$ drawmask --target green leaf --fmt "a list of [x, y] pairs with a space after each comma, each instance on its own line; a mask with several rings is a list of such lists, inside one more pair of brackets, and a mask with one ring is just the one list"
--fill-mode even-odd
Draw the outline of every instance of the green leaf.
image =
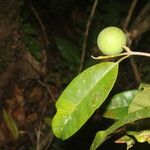
[[117, 132], [117, 130], [121, 128], [123, 126], [129, 124], [133, 122], [141, 119], [150, 118], [150, 107], [146, 107], [148, 108], [141, 109], [132, 113], [129, 114], [123, 118], [123, 119], [116, 122], [111, 126], [107, 129], [106, 130], [97, 132], [94, 140], [91, 146], [90, 150], [94, 150], [96, 149], [106, 140], [113, 134]]
[[148, 142], [150, 145], [150, 130], [144, 130], [142, 131], [137, 132], [133, 131], [128, 131], [127, 134], [131, 136], [134, 136], [137, 141], [141, 143], [146, 142]]
[[[150, 145], [150, 130], [144, 130], [137, 132], [133, 131], [129, 131], [128, 130], [127, 135], [122, 136], [122, 137], [115, 141], [115, 143], [120, 143], [118, 144], [122, 143], [126, 143], [127, 145], [127, 150], [131, 148], [135, 143], [136, 141], [137, 141], [141, 143], [146, 142], [148, 142]], [[136, 140], [135, 142], [135, 138]]]
[[41, 49], [39, 44], [37, 40], [33, 37], [31, 36], [26, 36], [28, 35], [24, 36], [24, 41], [30, 52], [33, 56], [34, 57], [38, 60], [40, 61], [42, 56], [41, 55], [40, 49]]
[[129, 113], [133, 112], [146, 107], [150, 107], [150, 84], [141, 84], [140, 87], [141, 90], [138, 92], [132, 101], [129, 107], [128, 112]]
[[75, 44], [70, 41], [63, 38], [57, 37], [56, 36], [55, 41], [57, 46], [60, 52], [61, 56], [67, 60], [69, 62], [75, 64], [79, 64], [80, 62], [80, 56], [79, 49], [77, 48]]
[[6, 124], [11, 133], [12, 133], [13, 137], [17, 139], [19, 136], [19, 132], [17, 126], [15, 122], [11, 116], [12, 115], [8, 114], [4, 109], [3, 112], [3, 117]]
[[48, 117], [46, 117], [45, 116], [44, 121], [47, 125], [51, 126], [52, 118]]
[[128, 108], [135, 95], [138, 93], [138, 90], [128, 90], [130, 91], [125, 91], [115, 95], [116, 96], [113, 96], [103, 115], [104, 117], [114, 119], [121, 119], [127, 115], [128, 113]]
[[133, 148], [133, 146], [135, 143], [134, 139], [133, 139], [129, 136], [126, 135], [122, 137], [115, 141], [115, 143], [122, 144], [122, 143], [126, 143], [127, 145], [127, 150], [129, 150], [132, 146]]
[[34, 28], [33, 28], [31, 24], [27, 23], [26, 23], [22, 25], [24, 33], [27, 34], [34, 35], [32, 36], [37, 36], [37, 30]]
[[96, 109], [100, 107], [100, 105], [104, 102], [111, 90], [116, 80], [118, 72], [118, 63], [110, 62], [104, 62], [106, 63], [101, 63], [93, 66], [89, 68], [84, 71], [74, 79], [73, 80], [64, 91], [56, 103], [56, 106], [57, 112], [52, 121], [52, 128], [54, 133], [58, 138], [62, 138], [64, 140], [70, 137], [71, 136], [81, 128], [85, 122], [89, 119]]

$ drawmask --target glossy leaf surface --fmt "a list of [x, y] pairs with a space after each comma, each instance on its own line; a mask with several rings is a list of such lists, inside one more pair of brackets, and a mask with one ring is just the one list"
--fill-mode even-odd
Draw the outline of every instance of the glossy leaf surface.
[[150, 84], [141, 84], [140, 87], [141, 90], [137, 93], [130, 105], [129, 108], [128, 113], [130, 113], [146, 107], [150, 107]]
[[130, 104], [134, 97], [138, 92], [138, 90], [132, 90], [128, 91], [125, 91], [115, 95], [116, 96], [113, 96], [103, 115], [104, 117], [114, 119], [121, 119], [127, 115], [128, 113], [128, 109]]
[[70, 137], [71, 136], [81, 128], [85, 122], [89, 119], [96, 109], [100, 107], [100, 105], [104, 102], [111, 90], [114, 84], [117, 77], [118, 71], [118, 63], [108, 62], [104, 62], [106, 63], [101, 63], [96, 65], [89, 68], [84, 71], [73, 80], [64, 91], [56, 103], [56, 106], [57, 112], [52, 121], [52, 128], [54, 133], [57, 137], [62, 139], [64, 140]]

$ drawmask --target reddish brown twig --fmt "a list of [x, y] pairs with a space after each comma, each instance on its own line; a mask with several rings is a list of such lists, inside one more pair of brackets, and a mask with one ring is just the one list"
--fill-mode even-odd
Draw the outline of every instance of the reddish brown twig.
[[[128, 26], [130, 21], [135, 7], [137, 3], [137, 0], [133, 0], [131, 4], [130, 8], [127, 15], [123, 29], [126, 30]], [[137, 66], [134, 60], [134, 58], [130, 58], [130, 63], [132, 67], [135, 77], [137, 83], [139, 83], [141, 79], [140, 78], [140, 74], [138, 70]], [[131, 42], [127, 43], [130, 48], [132, 42], [133, 41], [129, 40]]]
[[141, 21], [143, 22], [138, 23], [131, 27], [129, 31], [130, 35], [130, 40], [132, 40], [132, 41], [136, 39], [142, 35], [144, 33], [149, 30], [150, 30], [150, 15], [146, 16], [144, 20]]
[[[135, 19], [135, 21], [131, 25], [129, 29], [128, 36], [129, 37], [128, 42], [128, 44], [129, 48], [132, 44], [132, 42], [142, 35], [144, 33], [149, 30], [150, 30], [150, 2], [148, 1], [146, 5], [145, 3], [145, 5], [139, 14]], [[141, 81], [140, 74], [136, 65], [135, 62], [134, 58], [131, 58], [130, 60], [131, 66], [132, 66], [135, 77], [135, 78], [138, 84]]]
[[150, 14], [150, 1], [148, 1], [146, 5], [145, 3], [145, 5], [139, 14], [135, 19], [132, 25], [134, 27], [138, 25], [140, 23], [146, 18], [144, 17]]
[[48, 37], [46, 32], [45, 27], [40, 17], [37, 12], [33, 6], [30, 6], [32, 11], [33, 11], [33, 13], [35, 16], [40, 25], [41, 29], [42, 30], [45, 41], [47, 47], [49, 44], [49, 42]]
[[38, 79], [39, 80], [37, 80], [39, 84], [45, 88], [52, 99], [54, 103], [55, 102], [55, 98], [48, 84], [45, 83]]
[[124, 27], [122, 28], [127, 29], [128, 26], [130, 21], [135, 7], [137, 2], [137, 0], [133, 0], [129, 10], [125, 21], [124, 26]]
[[87, 45], [87, 41], [89, 33], [89, 31], [91, 23], [92, 20], [97, 6], [98, 2], [98, 0], [95, 0], [94, 3], [93, 7], [92, 8], [91, 14], [90, 14], [86, 27], [86, 31], [85, 32], [83, 44], [82, 51], [81, 60], [79, 69], [79, 73], [82, 71], [84, 62], [86, 49]]

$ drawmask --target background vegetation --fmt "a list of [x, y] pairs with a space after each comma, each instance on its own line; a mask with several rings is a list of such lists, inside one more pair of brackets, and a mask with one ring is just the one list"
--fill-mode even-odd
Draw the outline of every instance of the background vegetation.
[[[132, 7], [132, 1], [128, 0], [99, 0], [97, 7], [93, 9], [94, 0], [84, 0], [80, 1], [76, 0], [30, 0], [26, 1], [22, 0], [5, 0], [0, 2], [0, 74], [0, 104], [1, 108], [0, 121], [0, 149], [9, 150], [30, 150], [34, 149], [38, 150], [42, 149], [67, 150], [88, 149], [95, 135], [98, 130], [106, 129], [113, 121], [102, 118], [100, 114], [102, 110], [97, 110], [84, 126], [80, 129], [78, 133], [73, 136], [68, 140], [63, 142], [54, 137], [51, 128], [51, 120], [55, 113], [55, 103], [59, 96], [72, 79], [83, 70], [99, 62], [99, 61], [91, 59], [91, 55], [95, 56], [102, 55], [98, 49], [96, 43], [98, 33], [104, 28], [108, 26], [114, 26], [122, 28], [126, 33], [128, 37], [130, 48], [137, 51], [149, 52], [150, 34], [150, 4], [149, 0], [132, 0], [136, 3], [129, 22], [127, 18], [130, 14]], [[126, 90], [138, 88], [140, 82], [150, 83], [150, 63], [149, 59], [142, 57], [137, 57], [131, 60], [129, 59], [121, 63], [118, 79], [108, 99], [115, 94]], [[115, 136], [102, 145], [99, 149], [126, 149], [126, 144], [114, 144]], [[149, 149], [149, 144], [135, 144], [132, 149]], [[90, 21], [89, 20], [92, 10], [94, 11]]]

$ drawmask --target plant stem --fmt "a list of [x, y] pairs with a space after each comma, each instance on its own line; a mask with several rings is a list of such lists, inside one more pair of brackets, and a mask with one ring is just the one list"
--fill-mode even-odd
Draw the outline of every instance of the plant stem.
[[127, 55], [123, 57], [116, 62], [119, 63], [121, 62], [130, 56], [131, 55]]
[[97, 56], [99, 57], [90, 56], [94, 59], [105, 59], [118, 57], [123, 56], [127, 55], [126, 56], [136, 55], [137, 56], [141, 56], [150, 57], [150, 53], [146, 53], [142, 52], [130, 51], [132, 52], [125, 52], [117, 55], [107, 56]]
[[141, 56], [150, 57], [150, 53], [139, 52], [133, 51], [132, 50], [131, 55], [136, 55]]
[[87, 23], [86, 28], [85, 34], [84, 37], [83, 45], [81, 57], [81, 60], [79, 68], [79, 73], [82, 71], [85, 57], [85, 55], [87, 44], [88, 37], [91, 24], [93, 18], [96, 10], [97, 4], [98, 6], [98, 1], [100, 0], [95, 0], [93, 5], [92, 10]]
[[103, 56], [97, 56], [99, 57], [90, 56], [94, 59], [106, 59], [118, 57], [128, 55], [127, 51], [126, 53], [122, 53], [117, 55]]

